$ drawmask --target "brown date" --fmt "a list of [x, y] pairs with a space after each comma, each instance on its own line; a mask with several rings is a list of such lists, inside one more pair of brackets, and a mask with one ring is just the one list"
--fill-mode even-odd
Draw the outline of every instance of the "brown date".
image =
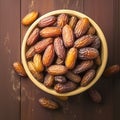
[[13, 67], [16, 73], [21, 76], [27, 76], [27, 75], [24, 69], [22, 64], [19, 62], [14, 62], [13, 65]]
[[120, 65], [116, 64], [114, 65], [112, 65], [105, 69], [104, 73], [102, 74], [106, 77], [110, 77], [110, 76], [115, 74], [119, 72], [120, 72]]
[[34, 44], [38, 39], [40, 35], [39, 34], [40, 31], [39, 28], [35, 28], [28, 38], [26, 42], [27, 46], [30, 46]]
[[69, 81], [63, 84], [61, 83], [57, 83], [54, 87], [55, 90], [59, 93], [64, 93], [72, 91], [77, 88], [77, 84], [73, 82]]
[[63, 40], [59, 37], [57, 37], [56, 39], [55, 37], [54, 44], [55, 51], [58, 57], [63, 60], [65, 59], [65, 48], [63, 42]]
[[34, 46], [32, 46], [27, 50], [25, 56], [26, 54], [26, 59], [28, 59], [32, 58], [35, 54], [35, 50]]
[[57, 18], [54, 16], [49, 16], [45, 18], [43, 18], [43, 19], [39, 21], [38, 26], [41, 27], [46, 27], [52, 25], [56, 22]]
[[60, 14], [57, 19], [57, 27], [63, 28], [68, 22], [68, 15], [66, 14]]
[[89, 19], [87, 18], [81, 18], [77, 23], [74, 30], [74, 33], [77, 39], [78, 38], [80, 37], [86, 33], [90, 25]]
[[93, 60], [85, 60], [87, 61], [83, 61], [74, 68], [73, 71], [75, 74], [78, 74], [83, 72], [89, 69], [93, 66]]
[[47, 68], [47, 72], [52, 75], [62, 75], [66, 73], [67, 73], [67, 68], [63, 65], [51, 65], [51, 66]]
[[96, 29], [92, 26], [88, 29], [87, 34], [90, 35], [94, 35], [96, 33]]
[[89, 60], [97, 58], [99, 54], [99, 51], [97, 49], [90, 47], [85, 47], [80, 49], [79, 48], [79, 53], [78, 57], [82, 60]]
[[49, 88], [51, 88], [53, 86], [54, 82], [54, 76], [53, 75], [47, 74], [44, 79], [44, 85]]
[[45, 49], [42, 60], [43, 65], [47, 67], [47, 66], [51, 65], [54, 59], [55, 54], [54, 49], [54, 48], [53, 44], [49, 44], [51, 45], [47, 45], [49, 46]]
[[95, 76], [95, 72], [96, 73], [94, 69], [91, 69], [87, 71], [83, 77], [80, 84], [81, 84], [82, 87], [84, 87], [88, 85]]
[[45, 108], [53, 110], [60, 108], [59, 107], [58, 103], [57, 103], [54, 101], [45, 97], [41, 97], [39, 100], [40, 105]]
[[101, 103], [102, 101], [102, 96], [98, 90], [94, 88], [92, 88], [88, 90], [88, 93], [92, 101], [96, 103]]
[[101, 42], [99, 37], [97, 35], [96, 37], [92, 44], [91, 43], [91, 47], [98, 49], [100, 48]]
[[76, 16], [72, 16], [70, 19], [69, 24], [69, 26], [73, 29], [74, 29], [78, 19]]
[[63, 76], [55, 76], [55, 82], [58, 83], [63, 83], [67, 82], [67, 79]]
[[43, 28], [40, 32], [40, 36], [44, 38], [52, 37], [56, 37], [61, 35], [61, 29], [58, 27], [47, 27]]
[[53, 38], [46, 38], [38, 42], [34, 45], [34, 48], [36, 53], [40, 53], [44, 51], [47, 47], [49, 44], [53, 43]]
[[77, 75], [72, 72], [73, 71], [68, 71], [65, 76], [70, 80], [76, 83], [78, 83], [82, 80], [81, 79], [80, 75]]
[[66, 47], [69, 48], [67, 47], [72, 47], [74, 43], [74, 37], [72, 28], [67, 24], [63, 27], [62, 32], [63, 41], [65, 46]]
[[73, 47], [72, 49], [71, 47], [67, 53], [65, 61], [65, 66], [69, 69], [73, 69], [75, 65], [77, 58], [77, 53], [78, 53], [76, 48]]
[[81, 37], [74, 42], [74, 47], [78, 48], [82, 48], [87, 46], [91, 44], [95, 39], [95, 36], [91, 35], [85, 35]]
[[37, 18], [39, 14], [37, 11], [33, 11], [24, 16], [22, 20], [22, 24], [27, 26], [28, 25], [32, 24]]

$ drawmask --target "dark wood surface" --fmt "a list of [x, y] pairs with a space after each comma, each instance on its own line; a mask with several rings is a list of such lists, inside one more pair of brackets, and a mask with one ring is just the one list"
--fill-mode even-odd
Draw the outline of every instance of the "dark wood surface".
[[[103, 104], [96, 104], [91, 101], [90, 100], [85, 92], [79, 95], [73, 96], [68, 99], [69, 100], [64, 102], [57, 99], [53, 96], [43, 92], [39, 89], [27, 78], [22, 78], [16, 75], [16, 74], [12, 68], [12, 63], [15, 61], [21, 61], [20, 52], [22, 40], [28, 28], [22, 25], [21, 24], [21, 19], [29, 12], [33, 10], [37, 10], [42, 15], [50, 11], [58, 9], [71, 9], [79, 11], [84, 13], [96, 21], [103, 31], [107, 40], [109, 53], [108, 66], [114, 64], [120, 64], [120, 8], [120, 4], [119, 0], [0, 0], [0, 120], [60, 120], [116, 120], [120, 120], [120, 75], [117, 75], [108, 79], [100, 79], [95, 86], [96, 86], [98, 90], [102, 93], [103, 99]], [[43, 108], [39, 105], [38, 100], [41, 96], [45, 96], [53, 99], [60, 103], [61, 107], [62, 106], [60, 110], [54, 111], [47, 110]]]

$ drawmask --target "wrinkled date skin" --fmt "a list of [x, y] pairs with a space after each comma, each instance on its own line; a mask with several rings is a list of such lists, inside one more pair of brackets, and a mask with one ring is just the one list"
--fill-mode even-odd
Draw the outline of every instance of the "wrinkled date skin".
[[47, 47], [49, 44], [53, 43], [53, 38], [46, 38], [38, 42], [34, 45], [34, 48], [36, 53], [40, 53], [44, 51]]
[[70, 19], [69, 24], [69, 26], [73, 29], [74, 29], [78, 19], [76, 16], [72, 16]]
[[65, 66], [61, 65], [50, 65], [52, 66], [48, 67], [47, 72], [52, 75], [63, 75], [67, 73], [67, 68]]
[[34, 44], [38, 39], [40, 37], [39, 32], [40, 32], [39, 28], [35, 28], [27, 40], [27, 45], [30, 46]]
[[88, 61], [83, 61], [74, 68], [73, 71], [75, 74], [78, 74], [83, 72], [89, 69], [93, 66], [94, 62], [93, 64], [93, 60], [86, 60]]
[[39, 21], [38, 25], [40, 28], [52, 25], [56, 22], [57, 18], [54, 16], [49, 16]]
[[52, 100], [45, 97], [41, 97], [39, 100], [40, 105], [45, 108], [52, 110], [58, 109], [59, 107], [58, 103]]
[[61, 33], [61, 29], [58, 27], [47, 27], [43, 28], [40, 32], [40, 36], [44, 38], [52, 37], [56, 37], [60, 35]]
[[70, 80], [76, 83], [80, 83], [81, 79], [80, 75], [77, 75], [72, 72], [73, 71], [69, 71], [66, 73], [66, 77]]
[[69, 48], [67, 47], [72, 47], [74, 43], [74, 38], [72, 28], [67, 24], [63, 27], [62, 32], [63, 41], [65, 46], [66, 47]]
[[24, 77], [27, 76], [27, 75], [24, 69], [22, 64], [19, 62], [14, 62], [13, 65], [13, 67], [16, 73], [19, 75]]
[[48, 66], [50, 66], [54, 59], [55, 54], [54, 49], [54, 48], [53, 44], [50, 44], [46, 49], [43, 55], [42, 61], [43, 65], [47, 67]]
[[95, 40], [95, 36], [91, 35], [85, 35], [81, 37], [74, 42], [74, 47], [79, 48], [85, 47], [89, 45]]
[[88, 18], [83, 18], [78, 21], [74, 30], [74, 33], [77, 39], [78, 38], [82, 36], [82, 35], [86, 33], [90, 26], [90, 22], [89, 22]]
[[71, 81], [68, 82], [64, 84], [59, 83], [55, 85], [54, 89], [59, 93], [64, 93], [69, 92], [77, 88], [77, 84], [73, 82], [69, 82]]
[[67, 79], [63, 76], [55, 76], [55, 82], [58, 83], [63, 83], [67, 82]]
[[25, 56], [26, 54], [26, 59], [28, 59], [32, 58], [35, 54], [36, 53], [35, 50], [34, 46], [32, 46], [27, 50]]
[[83, 60], [91, 60], [97, 58], [99, 54], [99, 51], [97, 49], [89, 47], [84, 47], [86, 48], [81, 48], [79, 51], [79, 58]]
[[63, 40], [59, 37], [57, 37], [56, 39], [55, 37], [54, 44], [55, 51], [58, 57], [59, 58], [63, 60], [64, 60], [66, 55], [65, 50], [64, 43], [63, 45]]
[[87, 71], [83, 77], [81, 81], [81, 86], [85, 87], [86, 86], [88, 85], [95, 76], [95, 72], [96, 73], [94, 69], [91, 69]]
[[57, 27], [63, 28], [68, 22], [68, 15], [66, 14], [60, 14], [57, 19]]
[[42, 73], [38, 73], [36, 69], [35, 70], [35, 66], [33, 62], [34, 61], [28, 61], [27, 65], [28, 63], [28, 67], [33, 76], [38, 80], [38, 81], [43, 82], [43, 74]]
[[51, 88], [54, 84], [54, 76], [53, 75], [47, 74], [45, 77], [44, 81], [44, 85], [49, 88]]
[[120, 72], [120, 65], [116, 64], [117, 65], [112, 65], [107, 68], [106, 69], [103, 74], [105, 77], [109, 77], [119, 72]]

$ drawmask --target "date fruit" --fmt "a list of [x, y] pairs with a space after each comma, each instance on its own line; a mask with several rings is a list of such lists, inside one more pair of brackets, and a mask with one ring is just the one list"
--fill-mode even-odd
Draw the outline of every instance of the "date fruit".
[[81, 79], [80, 75], [77, 75], [72, 72], [73, 71], [68, 71], [65, 76], [70, 80], [76, 83], [80, 83]]
[[34, 61], [28, 61], [28, 67], [33, 76], [38, 80], [38, 81], [43, 82], [43, 74], [42, 73], [38, 73], [35, 68], [35, 66], [33, 62]]
[[110, 76], [115, 74], [119, 72], [120, 72], [120, 65], [116, 64], [114, 65], [112, 65], [107, 68], [106, 69], [103, 74], [105, 77], [110, 77]]
[[63, 76], [55, 76], [55, 82], [58, 83], [63, 83], [67, 82], [67, 79]]
[[95, 28], [92, 26], [88, 29], [88, 30], [87, 34], [90, 35], [94, 35], [96, 32]]
[[54, 44], [55, 51], [58, 57], [59, 58], [63, 60], [65, 59], [65, 48], [63, 42], [63, 40], [59, 37], [57, 37], [56, 39], [55, 37]]
[[77, 48], [81, 48], [85, 47], [89, 45], [94, 41], [95, 37], [96, 36], [90, 35], [85, 35], [81, 37], [74, 42], [74, 47]]
[[52, 44], [48, 45], [48, 46], [44, 52], [42, 60], [43, 65], [47, 67], [48, 66], [50, 66], [54, 59], [55, 54], [54, 49], [54, 48], [53, 44]]
[[39, 21], [38, 25], [41, 29], [41, 27], [46, 27], [54, 24], [56, 21], [57, 20], [55, 16], [49, 16]]
[[74, 29], [78, 19], [77, 18], [76, 16], [73, 16], [70, 18], [69, 25], [72, 29]]
[[73, 82], [69, 81], [63, 84], [61, 83], [57, 83], [54, 87], [55, 90], [59, 93], [64, 93], [72, 91], [77, 88], [77, 84]]
[[96, 37], [92, 44], [91, 43], [91, 47], [98, 49], [99, 49], [101, 45], [100, 39], [97, 35]]
[[42, 61], [42, 56], [39, 54], [35, 54], [33, 58], [33, 62], [36, 70], [37, 72], [41, 72], [45, 69], [44, 68]]
[[62, 32], [63, 41], [65, 46], [66, 47], [69, 48], [67, 47], [72, 47], [74, 43], [74, 37], [72, 28], [67, 24], [63, 27]]
[[28, 25], [29, 25], [34, 22], [37, 18], [38, 16], [38, 12], [37, 11], [33, 11], [29, 13], [22, 19], [22, 24], [27, 26]]
[[45, 97], [41, 97], [39, 100], [40, 105], [45, 108], [53, 110], [60, 108], [59, 107], [58, 103], [52, 100]]
[[83, 72], [89, 69], [93, 66], [94, 62], [93, 64], [93, 60], [85, 60], [87, 61], [83, 61], [74, 68], [73, 71], [75, 74], [78, 74]]
[[19, 75], [24, 77], [27, 76], [22, 64], [19, 62], [14, 62], [13, 65], [13, 67], [16, 73]]
[[84, 87], [88, 85], [92, 80], [95, 76], [96, 73], [94, 69], [91, 69], [87, 71], [83, 77], [80, 84], [81, 84], [82, 87]]
[[43, 28], [40, 32], [40, 36], [44, 38], [52, 37], [56, 37], [60, 35], [61, 35], [61, 29], [58, 27], [47, 27]]
[[47, 47], [49, 44], [53, 43], [53, 38], [46, 38], [36, 43], [34, 47], [36, 53], [40, 53], [44, 51]]
[[92, 101], [96, 103], [101, 103], [102, 101], [102, 97], [100, 93], [97, 89], [93, 88], [92, 88], [88, 90], [88, 93]]
[[90, 47], [85, 47], [80, 49], [79, 50], [79, 55], [78, 55], [81, 60], [91, 60], [97, 58], [99, 54], [99, 51], [97, 49]]
[[30, 59], [31, 58], [35, 55], [35, 51], [34, 46], [32, 46], [27, 50], [25, 56], [26, 54], [26, 59]]
[[73, 69], [75, 65], [77, 58], [77, 53], [78, 53], [76, 48], [73, 47], [72, 49], [71, 47], [67, 53], [67, 55], [65, 61], [65, 66], [69, 69]]
[[74, 30], [74, 35], [75, 33], [76, 38], [78, 38], [85, 34], [89, 28], [90, 27], [90, 23], [88, 18], [81, 18], [77, 23]]
[[44, 79], [44, 85], [49, 88], [51, 88], [54, 84], [54, 76], [49, 74], [47, 74]]
[[57, 27], [63, 28], [68, 22], [68, 15], [66, 14], [60, 14], [57, 19]]
[[40, 31], [39, 28], [35, 28], [29, 37], [26, 42], [27, 46], [30, 46], [34, 44], [38, 39], [40, 35], [39, 34]]
[[63, 75], [67, 73], [67, 68], [63, 65], [51, 65], [51, 66], [47, 68], [47, 72], [52, 75]]

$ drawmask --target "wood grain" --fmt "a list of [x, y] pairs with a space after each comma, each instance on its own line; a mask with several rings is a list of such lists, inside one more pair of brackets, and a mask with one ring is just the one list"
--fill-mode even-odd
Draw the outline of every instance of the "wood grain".
[[[13, 70], [12, 67], [12, 63], [15, 61], [19, 61], [20, 59], [20, 1], [13, 0], [7, 1], [9, 0], [0, 0], [0, 40], [0, 80], [0, 119], [3, 120], [9, 120], [7, 119], [15, 120], [19, 120], [20, 118], [20, 79]], [[14, 7], [13, 5], [14, 2]]]

